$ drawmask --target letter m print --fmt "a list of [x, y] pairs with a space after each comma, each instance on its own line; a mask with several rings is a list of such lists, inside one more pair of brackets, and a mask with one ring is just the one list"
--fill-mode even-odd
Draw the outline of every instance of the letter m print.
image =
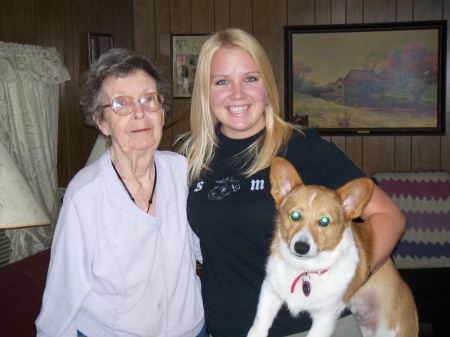
[[264, 188], [264, 179], [260, 180], [259, 179], [257, 180], [251, 180], [251, 186], [250, 190], [252, 191], [257, 190], [263, 190]]

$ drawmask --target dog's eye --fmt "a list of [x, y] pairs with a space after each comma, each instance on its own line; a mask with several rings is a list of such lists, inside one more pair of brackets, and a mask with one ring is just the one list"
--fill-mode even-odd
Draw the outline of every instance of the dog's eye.
[[290, 215], [291, 219], [295, 221], [297, 221], [301, 219], [301, 215], [300, 212], [296, 211], [293, 211]]
[[322, 217], [319, 221], [319, 225], [323, 227], [325, 227], [329, 225], [330, 223], [330, 219], [327, 217]]

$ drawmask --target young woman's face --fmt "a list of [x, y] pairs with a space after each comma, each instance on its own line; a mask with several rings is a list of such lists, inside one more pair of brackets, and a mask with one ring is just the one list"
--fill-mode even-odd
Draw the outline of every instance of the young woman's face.
[[251, 56], [241, 48], [237, 47], [219, 49], [214, 55], [211, 61], [210, 94], [210, 105], [213, 113], [218, 120], [222, 123], [221, 130], [223, 134], [230, 138], [241, 139], [253, 136], [265, 127], [265, 119], [264, 112], [266, 97], [266, 90], [258, 68]]
[[[133, 111], [129, 115], [121, 116], [116, 113], [109, 107], [105, 108], [102, 121], [96, 121], [100, 129], [105, 135], [111, 135], [113, 147], [119, 147], [121, 151], [128, 153], [131, 151], [148, 150], [156, 150], [162, 137], [162, 132], [164, 121], [164, 115], [162, 106], [156, 111], [150, 112], [144, 111], [143, 107], [140, 102], [135, 102]], [[110, 103], [112, 99], [121, 96], [127, 96], [139, 100], [143, 95], [156, 92], [156, 81], [141, 69], [122, 78], [113, 77], [107, 78], [103, 84], [102, 90], [103, 94], [103, 104], [106, 105]]]

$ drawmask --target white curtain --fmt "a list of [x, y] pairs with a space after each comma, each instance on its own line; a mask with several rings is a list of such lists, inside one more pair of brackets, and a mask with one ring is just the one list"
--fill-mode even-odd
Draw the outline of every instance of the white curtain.
[[34, 194], [51, 221], [51, 226], [33, 227], [5, 230], [11, 241], [12, 252], [10, 262], [16, 261], [50, 247], [54, 228], [58, 215], [60, 206], [57, 176], [57, 157], [59, 84], [70, 79], [69, 73], [61, 61], [59, 53], [53, 48], [0, 42], [0, 139], [5, 145], [15, 162], [18, 168], [26, 178]]

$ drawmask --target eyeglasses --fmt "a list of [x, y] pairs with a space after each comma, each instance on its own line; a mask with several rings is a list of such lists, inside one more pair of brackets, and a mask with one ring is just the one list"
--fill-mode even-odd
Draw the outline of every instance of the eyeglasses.
[[117, 114], [121, 116], [126, 116], [130, 114], [134, 111], [134, 104], [139, 101], [141, 103], [142, 109], [146, 112], [152, 112], [156, 111], [160, 109], [164, 100], [164, 97], [158, 93], [153, 92], [144, 95], [137, 99], [127, 96], [120, 96], [113, 99], [109, 105], [102, 106], [103, 108], [110, 107]]

